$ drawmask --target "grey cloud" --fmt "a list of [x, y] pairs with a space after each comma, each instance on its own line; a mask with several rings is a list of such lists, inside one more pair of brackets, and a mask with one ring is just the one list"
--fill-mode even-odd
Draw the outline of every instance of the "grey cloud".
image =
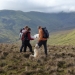
[[34, 11], [47, 12], [58, 12], [65, 11], [66, 12], [75, 11], [75, 0], [0, 0], [0, 9], [5, 9], [16, 10], [20, 10], [25, 12], [30, 11]]

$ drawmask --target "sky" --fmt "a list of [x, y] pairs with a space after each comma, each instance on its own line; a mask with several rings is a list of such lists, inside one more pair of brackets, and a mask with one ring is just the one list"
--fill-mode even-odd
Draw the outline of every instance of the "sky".
[[19, 10], [25, 12], [33, 11], [44, 12], [50, 12], [48, 13], [52, 12], [50, 13], [57, 12], [75, 12], [75, 0], [0, 0], [0, 10]]

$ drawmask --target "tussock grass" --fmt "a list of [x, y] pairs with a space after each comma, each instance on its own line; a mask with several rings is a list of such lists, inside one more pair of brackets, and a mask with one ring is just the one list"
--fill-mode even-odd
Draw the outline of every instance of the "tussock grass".
[[[30, 53], [28, 49], [27, 48], [27, 52], [24, 52], [20, 53], [19, 51], [20, 45], [16, 44], [0, 44], [0, 75], [75, 75], [75, 46], [67, 45], [56, 45], [58, 46], [54, 45], [49, 45], [47, 46], [48, 50], [48, 55], [49, 56], [45, 57], [45, 54], [43, 48], [42, 46], [40, 50], [40, 54], [39, 58], [35, 59], [37, 58], [31, 58], [29, 57], [31, 53]], [[34, 46], [33, 47], [34, 49]]]

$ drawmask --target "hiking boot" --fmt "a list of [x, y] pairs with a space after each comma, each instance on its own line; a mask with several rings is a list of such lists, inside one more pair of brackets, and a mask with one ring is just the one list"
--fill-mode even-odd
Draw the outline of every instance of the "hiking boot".
[[19, 51], [22, 52], [22, 50]]
[[26, 52], [25, 50], [24, 52]]

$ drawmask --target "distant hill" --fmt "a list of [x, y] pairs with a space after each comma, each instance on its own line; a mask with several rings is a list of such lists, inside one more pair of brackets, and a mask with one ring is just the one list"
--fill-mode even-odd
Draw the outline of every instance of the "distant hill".
[[75, 28], [75, 12], [69, 13], [63, 13], [65, 12], [57, 13], [49, 13], [35, 12], [24, 12], [20, 11], [8, 10], [0, 10], [0, 42], [10, 42], [17, 41], [18, 39], [19, 30], [25, 26], [26, 25], [30, 26], [32, 30], [32, 34], [37, 33], [37, 26], [41, 25], [41, 26], [45, 27], [46, 26], [49, 31], [50, 32], [54, 32], [62, 30], [72, 29]]

